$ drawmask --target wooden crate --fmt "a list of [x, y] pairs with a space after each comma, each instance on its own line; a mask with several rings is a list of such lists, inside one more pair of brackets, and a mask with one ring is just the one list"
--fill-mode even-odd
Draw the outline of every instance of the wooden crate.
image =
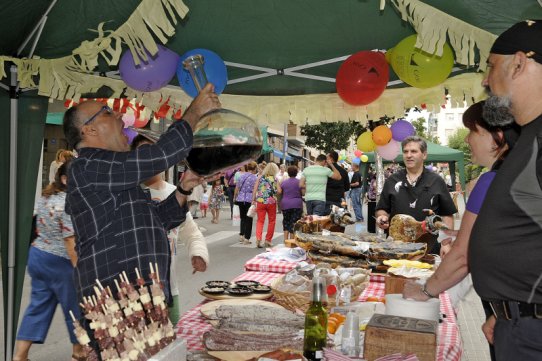
[[288, 239], [284, 241], [286, 247], [293, 248], [297, 247], [298, 246], [295, 240], [296, 239]]
[[402, 294], [403, 292], [404, 287], [405, 283], [409, 280], [417, 280], [417, 278], [408, 278], [391, 274], [387, 274], [385, 280], [385, 294]]
[[437, 336], [438, 322], [405, 317], [379, 314], [374, 314], [367, 326], [365, 335], [364, 352], [364, 358], [369, 361], [375, 360], [380, 357], [396, 353], [401, 353], [404, 355], [414, 353], [420, 361], [435, 361], [437, 348]]

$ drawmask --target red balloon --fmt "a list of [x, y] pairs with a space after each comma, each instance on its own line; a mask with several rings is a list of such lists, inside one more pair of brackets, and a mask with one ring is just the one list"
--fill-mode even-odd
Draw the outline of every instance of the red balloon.
[[142, 128], [146, 126], [150, 119], [151, 118], [146, 118], [146, 119], [142, 117], [143, 118], [136, 118], [133, 125], [136, 128]]
[[374, 101], [382, 94], [386, 87], [389, 79], [389, 68], [384, 55], [380, 52], [366, 51], [361, 51], [350, 56], [340, 67], [336, 77], [336, 84], [337, 92], [343, 101], [352, 105], [366, 105]]

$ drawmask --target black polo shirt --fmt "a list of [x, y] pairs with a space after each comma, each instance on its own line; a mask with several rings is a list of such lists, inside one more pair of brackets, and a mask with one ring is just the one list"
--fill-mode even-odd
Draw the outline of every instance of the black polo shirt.
[[490, 186], [471, 233], [469, 245], [469, 265], [475, 289], [481, 298], [489, 301], [508, 300], [537, 303], [542, 303], [542, 207], [542, 115], [522, 128], [521, 134], [514, 147], [503, 162]]
[[350, 182], [350, 184], [354, 183], [358, 183], [358, 185], [356, 186], [352, 186], [349, 188], [354, 189], [361, 188], [362, 186], [362, 178], [359, 172], [354, 172], [354, 173]]
[[341, 176], [341, 180], [336, 180], [329, 177], [327, 181], [326, 192], [326, 202], [330, 202], [340, 204], [343, 197], [344, 199], [344, 193], [350, 189], [350, 183], [347, 171], [336, 163], [334, 163], [335, 169], [336, 167]]
[[456, 208], [444, 181], [439, 175], [424, 169], [415, 186], [413, 187], [409, 184], [406, 178], [406, 170], [403, 169], [391, 175], [385, 182], [376, 210], [383, 210], [390, 214], [390, 218], [397, 214], [407, 214], [419, 221], [425, 220], [426, 214], [422, 211], [425, 209], [432, 209], [435, 214], [442, 216], [450, 216], [457, 212]]

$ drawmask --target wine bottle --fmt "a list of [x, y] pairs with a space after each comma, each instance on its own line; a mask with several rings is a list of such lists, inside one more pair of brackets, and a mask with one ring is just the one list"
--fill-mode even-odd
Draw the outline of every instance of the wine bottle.
[[318, 277], [314, 277], [312, 284], [312, 300], [305, 316], [304, 339], [303, 356], [310, 361], [319, 361], [323, 359], [323, 349], [326, 345], [327, 331], [327, 312], [325, 306], [327, 303], [327, 299], [325, 289], [325, 279]]

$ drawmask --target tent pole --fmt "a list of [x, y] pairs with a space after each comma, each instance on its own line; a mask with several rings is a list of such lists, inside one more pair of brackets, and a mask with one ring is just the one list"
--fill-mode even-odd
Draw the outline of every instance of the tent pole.
[[283, 151], [283, 159], [282, 164], [286, 165], [286, 161], [288, 146], [288, 124], [285, 123], [284, 126], [284, 132]]
[[18, 99], [16, 90], [17, 84], [17, 67], [13, 64], [10, 68], [10, 144], [9, 182], [10, 186], [9, 197], [8, 243], [8, 263], [7, 268], [8, 272], [7, 303], [7, 313], [6, 342], [5, 346], [6, 356], [5, 360], [12, 360], [14, 332], [13, 327], [14, 322], [13, 318], [14, 310], [15, 284], [14, 285], [15, 271], [15, 250], [16, 242], [15, 238], [16, 232], [16, 220], [17, 168], [17, 133]]
[[[36, 38], [35, 42], [34, 46], [33, 44], [34, 49], [41, 34], [41, 32], [47, 20], [47, 17], [49, 13], [52, 9], [58, 0], [52, 0], [50, 4], [40, 19], [31, 32], [24, 41], [18, 49], [17, 52], [17, 56], [19, 56], [30, 40], [38, 30], [39, 28], [39, 33]], [[31, 52], [33, 53], [33, 49]], [[31, 57], [30, 55], [29, 58]]]

